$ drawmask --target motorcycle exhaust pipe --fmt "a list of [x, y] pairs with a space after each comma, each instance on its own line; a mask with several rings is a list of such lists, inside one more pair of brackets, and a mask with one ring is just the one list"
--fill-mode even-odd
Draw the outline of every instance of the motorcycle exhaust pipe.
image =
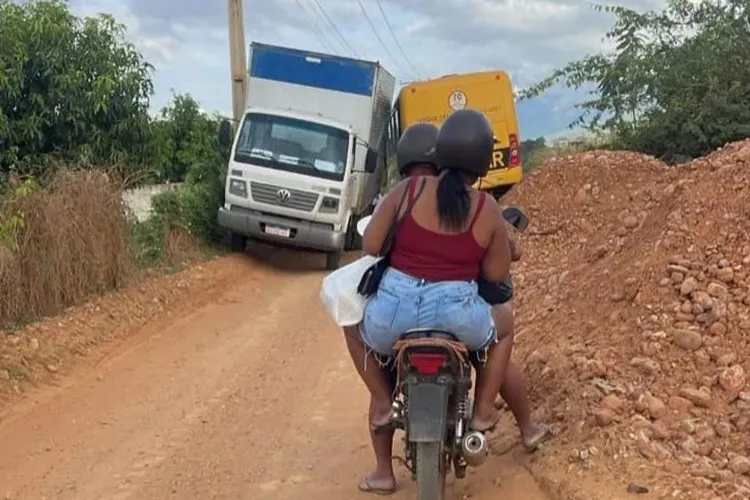
[[403, 428], [404, 424], [404, 408], [403, 403], [395, 399], [392, 403], [390, 417], [391, 422], [395, 423], [398, 428]]
[[471, 466], [479, 466], [489, 457], [489, 444], [487, 439], [483, 433], [476, 431], [469, 431], [463, 438], [461, 444], [461, 452], [467, 464]]

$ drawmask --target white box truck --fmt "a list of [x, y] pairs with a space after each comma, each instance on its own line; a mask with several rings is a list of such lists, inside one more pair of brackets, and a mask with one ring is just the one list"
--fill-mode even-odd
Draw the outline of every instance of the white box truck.
[[362, 242], [355, 229], [359, 218], [366, 215], [379, 191], [385, 168], [384, 138], [391, 115], [391, 105], [395, 89], [395, 78], [378, 63], [257, 43], [250, 45], [248, 71], [246, 109], [232, 144], [225, 188], [225, 203], [218, 213], [219, 224], [231, 232], [233, 247], [244, 249], [248, 239], [325, 252], [327, 269], [337, 269], [343, 250], [357, 249]]

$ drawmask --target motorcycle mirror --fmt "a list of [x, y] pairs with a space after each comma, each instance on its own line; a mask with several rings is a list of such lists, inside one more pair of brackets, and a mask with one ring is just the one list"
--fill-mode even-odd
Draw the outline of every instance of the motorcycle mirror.
[[373, 216], [369, 215], [362, 218], [357, 222], [356, 229], [358, 234], [363, 237], [367, 226], [369, 223], [372, 217]]
[[503, 217], [512, 225], [519, 231], [522, 232], [527, 228], [529, 221], [528, 217], [520, 208], [511, 206], [504, 209], [503, 212]]

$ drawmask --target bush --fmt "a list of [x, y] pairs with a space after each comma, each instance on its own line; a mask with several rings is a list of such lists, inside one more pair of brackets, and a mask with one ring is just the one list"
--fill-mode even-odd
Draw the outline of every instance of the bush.
[[[76, 172], [61, 170], [47, 186], [41, 187], [32, 181], [17, 183], [11, 191], [0, 198], [0, 327], [58, 313], [66, 307], [81, 302], [94, 295], [118, 288], [138, 278], [140, 269], [155, 267], [173, 269], [205, 256], [205, 249], [187, 229], [183, 221], [192, 217], [199, 222], [203, 219], [200, 229], [210, 235], [215, 225], [206, 214], [211, 203], [207, 182], [188, 186], [188, 191], [167, 191], [154, 199], [155, 215], [142, 223], [129, 218], [122, 200], [121, 184], [102, 171]], [[215, 218], [216, 206], [209, 211]]]
[[128, 241], [128, 226], [119, 188], [106, 174], [96, 171], [72, 173], [62, 171], [48, 187], [31, 192], [14, 192], [3, 205], [0, 221], [5, 229], [0, 247], [0, 325], [57, 313], [64, 308], [88, 297], [121, 286], [129, 276], [131, 262]]
[[153, 266], [163, 259], [166, 252], [166, 236], [171, 228], [164, 218], [158, 217], [152, 217], [144, 221], [131, 220], [130, 225], [130, 245], [134, 261], [138, 268], [145, 268]]
[[224, 184], [226, 164], [221, 162], [222, 157], [217, 157], [215, 161], [196, 165], [190, 168], [185, 182], [178, 190], [165, 192], [155, 196], [152, 201], [153, 219], [164, 228], [181, 227], [203, 242], [214, 243], [222, 240], [225, 232], [217, 223], [217, 209], [224, 204]]
[[587, 99], [579, 104], [580, 116], [573, 125], [582, 125], [591, 130], [609, 133], [613, 138], [612, 146], [640, 151], [660, 158], [667, 162], [678, 163], [706, 154], [724, 145], [750, 136], [750, 26], [750, 2], [743, 0], [708, 1], [668, 0], [664, 9], [642, 13], [620, 6], [596, 7], [615, 16], [613, 27], [606, 36], [615, 46], [612, 52], [590, 55], [555, 71], [545, 80], [521, 93], [522, 98], [533, 97], [560, 83], [577, 89], [592, 88]]

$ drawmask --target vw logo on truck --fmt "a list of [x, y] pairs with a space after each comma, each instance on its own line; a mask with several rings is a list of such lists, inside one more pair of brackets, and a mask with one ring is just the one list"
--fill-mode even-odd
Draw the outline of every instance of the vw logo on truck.
[[285, 204], [287, 204], [291, 196], [291, 192], [289, 190], [285, 189], [279, 189], [276, 193], [280, 203]]

